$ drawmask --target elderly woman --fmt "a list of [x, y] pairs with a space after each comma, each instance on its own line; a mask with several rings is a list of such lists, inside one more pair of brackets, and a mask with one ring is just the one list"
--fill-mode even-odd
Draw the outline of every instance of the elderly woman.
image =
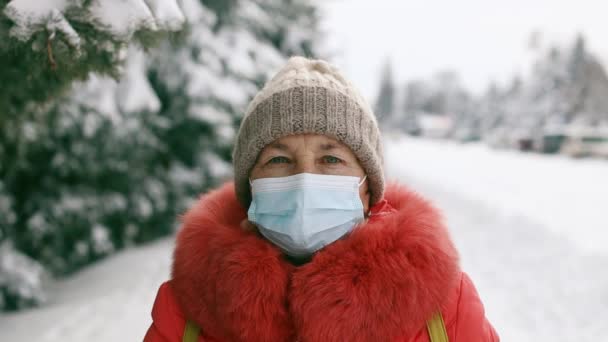
[[380, 135], [375, 117], [365, 101], [334, 67], [323, 61], [294, 57], [254, 98], [247, 111], [238, 134], [233, 156], [235, 180], [203, 196], [183, 217], [183, 227], [177, 237], [171, 280], [161, 285], [152, 312], [153, 322], [145, 337], [146, 342], [161, 341], [324, 341], [499, 341], [496, 333], [485, 317], [483, 306], [469, 277], [460, 270], [457, 252], [437, 211], [428, 202], [406, 188], [396, 184], [384, 184]]

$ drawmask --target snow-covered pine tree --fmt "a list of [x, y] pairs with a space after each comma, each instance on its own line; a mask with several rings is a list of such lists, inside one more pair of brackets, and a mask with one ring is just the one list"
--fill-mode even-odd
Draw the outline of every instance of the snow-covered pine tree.
[[404, 88], [404, 94], [401, 111], [402, 121], [399, 127], [403, 127], [403, 131], [407, 134], [416, 136], [422, 134], [422, 131], [420, 123], [420, 119], [421, 109], [417, 102], [421, 98], [421, 94], [423, 85], [419, 82], [415, 81], [409, 81]]
[[[150, 240], [174, 232], [177, 215], [201, 192], [229, 175], [229, 163], [232, 139], [248, 100], [274, 69], [290, 54], [315, 55], [317, 35], [317, 13], [309, 1], [244, 0], [231, 2], [230, 6], [206, 7], [209, 1], [184, 0], [179, 2], [188, 22], [186, 31], [177, 35], [175, 40], [151, 51], [147, 60], [138, 49], [124, 50], [126, 63], [123, 76], [118, 83], [110, 78], [93, 76], [89, 81], [77, 83], [69, 94], [42, 106], [33, 106], [17, 135], [22, 138], [8, 161], [13, 165], [10, 184], [19, 184], [10, 188], [3, 173], [4, 187], [0, 187], [0, 211], [8, 211], [12, 218], [6, 229], [11, 248], [32, 262], [28, 277], [13, 277], [9, 288], [0, 265], [0, 288], [5, 310], [32, 304], [45, 297], [38, 283], [45, 273], [39, 265], [54, 275], [66, 274], [125, 246]], [[15, 268], [7, 267], [11, 274], [15, 276]]]
[[[103, 119], [95, 114], [98, 108], [91, 108], [86, 117], [57, 101], [75, 80], [84, 80], [93, 72], [118, 77], [129, 45], [134, 42], [144, 47], [149, 47], [169, 33], [181, 29], [185, 20], [176, 0], [102, 0], [75, 1], [71, 0], [37, 1], [33, 0], [0, 1], [0, 77], [2, 81], [0, 93], [0, 310], [11, 310], [37, 303], [44, 299], [41, 285], [46, 273], [43, 267], [61, 273], [90, 261], [109, 246], [102, 241], [107, 237], [98, 224], [82, 228], [87, 222], [79, 222], [78, 215], [95, 215], [95, 211], [103, 211], [104, 201], [88, 202], [90, 208], [86, 208], [81, 197], [69, 197], [77, 188], [80, 195], [88, 191], [89, 199], [98, 198], [94, 188], [82, 188], [79, 179], [92, 176], [88, 172], [97, 166], [87, 162], [94, 157], [88, 135], [94, 134], [91, 125], [103, 123]], [[98, 237], [98, 252], [89, 254], [81, 240], [91, 232]], [[79, 205], [82, 210], [93, 208], [91, 212], [72, 215], [61, 210], [60, 199], [69, 202], [74, 211]], [[65, 159], [66, 150], [77, 156], [81, 159]], [[99, 150], [103, 149], [105, 141], [95, 141]], [[71, 143], [78, 139], [82, 140], [78, 147]], [[86, 107], [88, 103], [81, 103], [77, 106]], [[66, 246], [74, 246], [78, 253]], [[69, 129], [80, 125], [79, 129]]]
[[504, 95], [502, 90], [496, 82], [491, 82], [482, 96], [475, 101], [474, 107], [470, 114], [476, 117], [479, 123], [479, 134], [481, 139], [491, 139], [493, 134], [490, 134], [503, 125], [504, 115]]
[[565, 61], [567, 73], [567, 88], [563, 93], [571, 99], [570, 104], [566, 110], [565, 121], [579, 125], [591, 126], [604, 125], [608, 125], [608, 84], [608, 78], [606, 70], [596, 57], [587, 49], [584, 37], [582, 35], [578, 35]]
[[[382, 70], [379, 90], [374, 107], [374, 111], [381, 126], [388, 127], [390, 124], [395, 111], [395, 93], [396, 89], [394, 81], [393, 69], [389, 60], [384, 65]], [[399, 126], [401, 126], [400, 122]]]

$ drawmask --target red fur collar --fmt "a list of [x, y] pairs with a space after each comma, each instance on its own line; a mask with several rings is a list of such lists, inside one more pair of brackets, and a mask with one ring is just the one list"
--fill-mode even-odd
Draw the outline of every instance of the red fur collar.
[[183, 227], [177, 238], [171, 283], [178, 301], [186, 316], [198, 323], [206, 336], [222, 341], [380, 341], [390, 341], [400, 337], [412, 336], [420, 330], [431, 315], [444, 305], [450, 292], [457, 284], [459, 273], [458, 256], [438, 213], [428, 202], [402, 186], [391, 184], [384, 197], [394, 209], [393, 213], [379, 217], [354, 230], [351, 234], [318, 252], [308, 264], [296, 267], [286, 262], [277, 248], [254, 232], [243, 231], [239, 225], [247, 214], [235, 197], [233, 184], [229, 183], [203, 197], [183, 216]]

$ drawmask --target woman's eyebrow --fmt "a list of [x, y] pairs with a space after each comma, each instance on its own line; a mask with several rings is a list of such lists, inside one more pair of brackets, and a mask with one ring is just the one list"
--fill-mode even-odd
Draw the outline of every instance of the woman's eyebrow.
[[278, 142], [274, 142], [267, 146], [269, 147], [280, 150], [285, 151], [289, 149], [290, 148], [286, 145]]
[[338, 145], [334, 143], [324, 143], [320, 145], [320, 150], [324, 151], [339, 150], [343, 150], [343, 146]]

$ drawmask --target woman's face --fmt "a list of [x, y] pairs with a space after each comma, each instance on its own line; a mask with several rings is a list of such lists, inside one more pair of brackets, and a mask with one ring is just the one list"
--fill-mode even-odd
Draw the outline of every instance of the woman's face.
[[[351, 150], [344, 144], [327, 136], [314, 134], [289, 135], [276, 140], [268, 145], [262, 150], [250, 175], [251, 180], [261, 178], [284, 177], [302, 173], [331, 175], [355, 176], [362, 179], [365, 175], [364, 170]], [[369, 197], [367, 178], [358, 191], [366, 214], [369, 210]]]

